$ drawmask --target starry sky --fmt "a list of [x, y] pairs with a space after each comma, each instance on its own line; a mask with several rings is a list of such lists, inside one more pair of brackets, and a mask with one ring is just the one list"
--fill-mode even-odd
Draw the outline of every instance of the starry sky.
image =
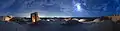
[[30, 17], [30, 13], [37, 12], [39, 12], [40, 17], [94, 17], [105, 16], [109, 16], [115, 14], [120, 14], [119, 11], [120, 13], [120, 9], [118, 8], [120, 8], [119, 4], [120, 4], [119, 0], [0, 0], [0, 13], [1, 15], [0, 16], [11, 15], [21, 17]]

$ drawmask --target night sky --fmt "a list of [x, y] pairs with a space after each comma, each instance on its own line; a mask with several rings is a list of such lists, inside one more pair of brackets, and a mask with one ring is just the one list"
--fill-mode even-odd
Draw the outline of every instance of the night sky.
[[119, 8], [120, 8], [119, 4], [120, 4], [119, 0], [0, 0], [0, 13], [1, 15], [0, 16], [11, 15], [21, 17], [29, 17], [30, 15], [30, 13], [35, 12], [39, 12], [39, 15], [42, 17], [55, 17], [53, 16], [60, 17], [70, 17], [68, 16], [73, 17], [90, 17], [103, 16], [107, 16], [115, 14], [119, 14], [120, 10]]

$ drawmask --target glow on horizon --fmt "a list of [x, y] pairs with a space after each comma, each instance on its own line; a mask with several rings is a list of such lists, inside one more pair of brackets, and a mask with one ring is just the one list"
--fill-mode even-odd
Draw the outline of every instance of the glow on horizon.
[[[61, 16], [54, 16], [50, 15], [52, 16], [45, 15], [41, 14], [43, 15], [37, 15], [40, 17], [73, 17], [71, 16], [63, 16], [65, 15]], [[21, 15], [21, 17], [30, 17], [30, 15], [28, 14], [25, 14]]]
[[70, 16], [38, 16], [41, 17], [72, 17]]

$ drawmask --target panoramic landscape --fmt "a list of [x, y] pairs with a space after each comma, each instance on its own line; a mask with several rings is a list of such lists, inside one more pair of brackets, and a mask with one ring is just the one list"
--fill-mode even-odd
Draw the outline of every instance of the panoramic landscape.
[[0, 0], [0, 31], [120, 31], [120, 0]]

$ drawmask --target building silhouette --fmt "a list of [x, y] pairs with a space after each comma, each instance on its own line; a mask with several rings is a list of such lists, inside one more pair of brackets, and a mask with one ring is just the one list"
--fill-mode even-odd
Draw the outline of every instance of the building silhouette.
[[40, 18], [39, 17], [38, 12], [33, 12], [35, 13], [31, 13], [31, 20], [33, 23], [39, 21]]

